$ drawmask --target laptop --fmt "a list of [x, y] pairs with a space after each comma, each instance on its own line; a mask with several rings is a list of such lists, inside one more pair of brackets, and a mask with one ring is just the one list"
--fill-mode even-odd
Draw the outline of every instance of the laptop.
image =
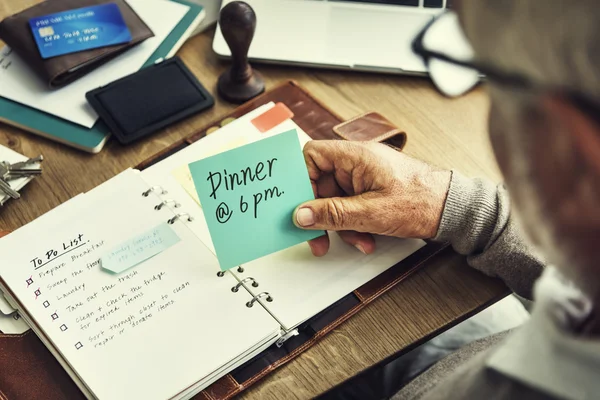
[[[414, 75], [425, 75], [428, 71], [422, 59], [411, 51], [411, 41], [427, 23], [451, 5], [449, 0], [245, 0], [255, 11], [257, 18], [257, 28], [249, 53], [250, 61], [303, 66]], [[217, 29], [212, 48], [221, 58], [229, 58], [231, 53], [219, 29]], [[233, 0], [223, 0], [223, 7]]]

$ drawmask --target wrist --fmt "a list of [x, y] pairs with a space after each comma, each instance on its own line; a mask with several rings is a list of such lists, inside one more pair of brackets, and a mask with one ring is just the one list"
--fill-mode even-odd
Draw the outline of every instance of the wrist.
[[423, 233], [423, 238], [430, 239], [435, 237], [439, 229], [441, 223], [444, 210], [450, 187], [452, 176], [452, 171], [446, 170], [436, 170], [431, 173], [431, 189], [428, 198], [428, 210], [427, 215], [430, 215], [429, 221]]

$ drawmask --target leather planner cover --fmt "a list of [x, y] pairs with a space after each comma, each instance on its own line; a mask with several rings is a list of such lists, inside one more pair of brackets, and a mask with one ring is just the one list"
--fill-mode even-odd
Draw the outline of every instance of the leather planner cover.
[[[197, 400], [225, 400], [237, 395], [279, 367], [292, 360], [346, 320], [421, 267], [446, 247], [442, 244], [429, 243], [418, 251], [301, 325], [298, 334], [283, 343], [282, 347], [273, 346], [220, 379], [193, 398]], [[335, 133], [333, 128], [343, 123], [342, 119], [291, 80], [246, 103], [188, 138], [176, 143], [150, 159], [140, 164], [138, 168], [143, 169], [171, 155], [204, 137], [207, 133], [218, 134], [219, 127], [268, 102], [283, 102], [293, 113], [295, 122], [314, 139], [333, 139], [352, 138], [362, 140], [380, 140], [399, 149], [405, 144], [406, 135], [379, 114], [369, 113], [358, 117], [345, 124]], [[84, 397], [63, 369], [31, 330], [22, 335], [0, 335], [0, 400], [21, 400], [37, 398], [43, 393], [44, 399], [83, 399]], [[9, 232], [0, 232], [0, 237]]]
[[[150, 29], [124, 0], [47, 0], [19, 13], [4, 19], [0, 24], [0, 38], [14, 51], [52, 88], [58, 88], [72, 82], [125, 51], [149, 38], [155, 35]], [[106, 3], [116, 3], [131, 34], [132, 38], [131, 42], [125, 44], [88, 50], [47, 59], [42, 59], [29, 25], [29, 19], [69, 10], [98, 5]]]

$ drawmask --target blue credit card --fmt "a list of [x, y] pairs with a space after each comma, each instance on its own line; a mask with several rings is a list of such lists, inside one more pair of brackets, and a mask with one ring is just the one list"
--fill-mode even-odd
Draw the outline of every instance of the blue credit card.
[[131, 34], [116, 3], [109, 3], [100, 5], [82, 8], [29, 19], [30, 26], [41, 55], [45, 59], [72, 53], [103, 47], [127, 43], [132, 40]]

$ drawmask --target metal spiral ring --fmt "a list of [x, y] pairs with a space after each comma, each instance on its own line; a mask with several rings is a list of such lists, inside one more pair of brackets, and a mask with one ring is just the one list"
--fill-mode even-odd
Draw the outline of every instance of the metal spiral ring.
[[245, 282], [252, 281], [252, 285], [253, 287], [257, 287], [259, 286], [258, 282], [256, 282], [254, 278], [250, 277], [247, 277], [241, 281], [235, 286], [231, 288], [231, 291], [235, 293], [239, 291], [239, 289]]
[[172, 218], [167, 221], [169, 224], [173, 224], [178, 220], [182, 218], [187, 216], [187, 221], [192, 223], [193, 219], [188, 213], [179, 213]]
[[172, 199], [168, 199], [155, 206], [155, 210], [160, 210], [166, 205], [173, 203], [173, 208], [178, 208], [182, 205], [181, 204]]
[[152, 192], [160, 190], [160, 194], [163, 195], [169, 193], [160, 186], [154, 186], [142, 193], [143, 198], [144, 197], [148, 197], [148, 195]]
[[254, 303], [259, 299], [263, 297], [266, 297], [266, 301], [268, 302], [272, 302], [273, 300], [272, 296], [267, 292], [262, 292], [257, 295], [250, 301], [246, 303], [246, 306], [249, 308], [253, 307]]
[[219, 271], [218, 273], [217, 271], [217, 276], [219, 277], [223, 277], [225, 275], [225, 271]]

